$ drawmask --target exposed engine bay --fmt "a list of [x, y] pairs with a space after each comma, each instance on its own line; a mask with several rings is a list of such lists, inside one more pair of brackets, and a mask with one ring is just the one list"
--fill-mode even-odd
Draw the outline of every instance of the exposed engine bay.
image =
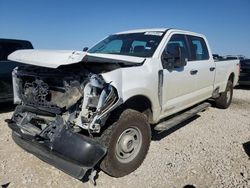
[[87, 177], [93, 182], [96, 173], [95, 166], [98, 165], [107, 153], [108, 148], [102, 138], [103, 132], [107, 130], [103, 128], [112, 112], [123, 103], [122, 82], [122, 67], [141, 66], [144, 62], [146, 58], [130, 57], [107, 54], [99, 54], [91, 55], [81, 52], [63, 51], [23, 50], [12, 53], [8, 58], [13, 61], [15, 61], [26, 64], [15, 68], [12, 73], [14, 97], [14, 102], [17, 106], [11, 119], [6, 120], [9, 126], [12, 130], [12, 137], [15, 142], [24, 149], [63, 171], [76, 178], [81, 179], [91, 170], [91, 174]]
[[[100, 74], [92, 72], [80, 64], [75, 64], [70, 66], [62, 67], [55, 69], [33, 66], [25, 66], [17, 68], [13, 71], [13, 80], [15, 101], [18, 105], [12, 119], [21, 129], [23, 133], [28, 134], [33, 136], [38, 135], [45, 139], [51, 139], [56, 131], [57, 125], [62, 123], [71, 128], [76, 132], [87, 130], [89, 134], [98, 133], [108, 117], [109, 113], [116, 105], [119, 98], [116, 90], [110, 83], [106, 83]], [[114, 70], [114, 64], [112, 68]]]

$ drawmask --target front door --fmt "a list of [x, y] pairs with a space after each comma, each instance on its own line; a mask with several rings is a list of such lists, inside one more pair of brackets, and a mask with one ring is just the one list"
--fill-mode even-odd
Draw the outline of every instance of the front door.
[[163, 69], [163, 77], [162, 100], [162, 117], [167, 116], [186, 108], [191, 105], [195, 102], [195, 93], [197, 86], [197, 78], [196, 63], [194, 62], [188, 61], [190, 58], [190, 53], [188, 47], [188, 42], [186, 36], [181, 34], [173, 34], [167, 44], [164, 50], [168, 53], [174, 48], [179, 46], [184, 48], [187, 65], [181, 68], [176, 68], [172, 70]]

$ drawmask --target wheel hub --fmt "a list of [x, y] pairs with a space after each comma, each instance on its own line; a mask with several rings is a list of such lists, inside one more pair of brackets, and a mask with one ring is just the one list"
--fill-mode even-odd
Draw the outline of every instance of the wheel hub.
[[122, 151], [126, 153], [131, 152], [131, 150], [133, 150], [134, 145], [135, 141], [134, 143], [134, 138], [130, 135], [126, 135], [121, 139], [120, 144]]
[[139, 129], [132, 127], [134, 128], [129, 128], [122, 132], [117, 141], [116, 146], [116, 156], [119, 161], [125, 163], [129, 162], [135, 158], [141, 149], [142, 139], [141, 133]]

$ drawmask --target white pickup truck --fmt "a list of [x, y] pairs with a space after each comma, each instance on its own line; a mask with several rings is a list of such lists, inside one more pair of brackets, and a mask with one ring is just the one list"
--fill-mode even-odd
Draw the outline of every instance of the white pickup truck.
[[14, 100], [17, 106], [11, 119], [7, 120], [9, 126], [13, 131], [13, 138], [16, 143], [33, 154], [73, 176], [80, 179], [85, 175], [87, 171], [91, 171], [90, 179], [94, 176], [94, 167], [98, 166], [109, 175], [119, 177], [126, 175], [138, 168], [143, 161], [149, 148], [151, 139], [151, 126], [156, 132], [161, 132], [174, 126], [202, 111], [209, 106], [207, 99], [212, 99], [217, 107], [226, 109], [230, 105], [233, 93], [233, 88], [238, 81], [239, 69], [239, 60], [214, 61], [207, 39], [203, 35], [187, 31], [172, 29], [144, 29], [117, 33], [109, 36], [90, 49], [84, 52], [78, 51], [21, 50], [15, 52], [8, 56], [9, 60], [27, 64], [16, 68], [13, 72]]

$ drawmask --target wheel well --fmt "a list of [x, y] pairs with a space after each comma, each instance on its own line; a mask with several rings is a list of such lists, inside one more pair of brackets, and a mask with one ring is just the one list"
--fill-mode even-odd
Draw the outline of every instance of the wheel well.
[[232, 81], [233, 84], [234, 81], [234, 76], [235, 78], [234, 73], [231, 73], [228, 80]]
[[146, 97], [142, 95], [137, 95], [139, 96], [134, 96], [128, 99], [124, 104], [124, 105], [125, 108], [129, 108], [140, 112], [146, 115], [149, 121], [152, 120], [152, 108], [151, 101]]
[[151, 123], [153, 118], [153, 116], [151, 102], [148, 98], [142, 95], [136, 95], [138, 96], [134, 96], [125, 101], [122, 105], [118, 106], [116, 109], [111, 112], [99, 134], [100, 136], [104, 130], [105, 130], [111, 125], [118, 120], [120, 116], [125, 109], [132, 109], [142, 113], [147, 117], [149, 123]]

